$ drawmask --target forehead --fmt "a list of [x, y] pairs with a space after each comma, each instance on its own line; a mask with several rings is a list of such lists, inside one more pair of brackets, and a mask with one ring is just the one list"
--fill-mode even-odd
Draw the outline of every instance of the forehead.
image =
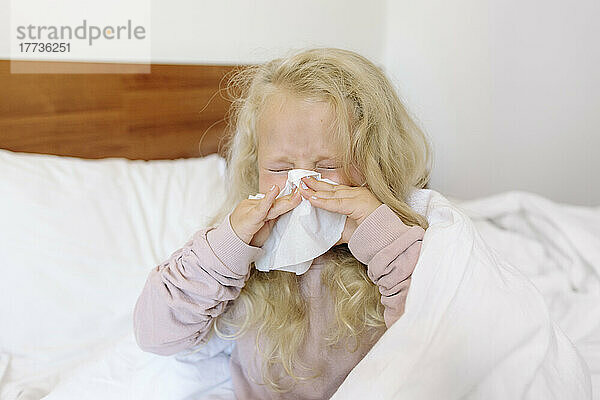
[[319, 159], [337, 157], [339, 147], [335, 142], [334, 132], [336, 119], [333, 108], [328, 102], [307, 100], [293, 95], [277, 91], [266, 98], [257, 121], [258, 148], [259, 154], [263, 157], [267, 156], [271, 159], [279, 159], [286, 160], [296, 157], [301, 157]]

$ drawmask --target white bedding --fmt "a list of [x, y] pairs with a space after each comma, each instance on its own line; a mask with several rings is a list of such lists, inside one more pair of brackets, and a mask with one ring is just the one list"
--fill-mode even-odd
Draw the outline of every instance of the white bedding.
[[[15, 153], [0, 150], [0, 265], [2, 272], [0, 287], [0, 399], [234, 399], [227, 374], [227, 360], [232, 344], [217, 339], [199, 352], [163, 357], [140, 351], [134, 342], [131, 319], [134, 305], [149, 270], [203, 226], [223, 195], [222, 178], [223, 160], [215, 155], [200, 159], [164, 161], [89, 160]], [[498, 354], [531, 325], [556, 338], [562, 351], [556, 354], [561, 379], [548, 386], [559, 392], [561, 382], [569, 381], [569, 387], [584, 393], [570, 393], [569, 399], [586, 398], [586, 373], [579, 368], [560, 330], [564, 331], [589, 365], [597, 399], [600, 385], [600, 209], [560, 205], [530, 193], [510, 192], [474, 201], [446, 203], [442, 195], [437, 197], [433, 223], [425, 238], [422, 253], [411, 286], [405, 315], [394, 325], [344, 382], [336, 398], [351, 399], [367, 391], [372, 398], [439, 398], [458, 398], [471, 386], [471, 398], [509, 398], [507, 388], [524, 386], [517, 381], [528, 376], [522, 371], [504, 368]], [[452, 288], [466, 285], [442, 267], [436, 277], [427, 266], [448, 264], [449, 252], [440, 252], [444, 245], [468, 251], [451, 257], [467, 260], [474, 248], [491, 259], [493, 265], [504, 265], [504, 259], [528, 276], [538, 287], [560, 329], [539, 325], [546, 317], [538, 313], [522, 318], [541, 309], [534, 292], [512, 288], [520, 297], [526, 292], [532, 300], [522, 316], [502, 315], [507, 321], [522, 321], [516, 326], [505, 326], [500, 318], [485, 313], [490, 306], [502, 306], [499, 296], [487, 296], [493, 303], [454, 308], [475, 298], [472, 292], [448, 300]], [[448, 359], [450, 344], [462, 346], [456, 327], [469, 328], [465, 334], [485, 333], [494, 317], [498, 321], [495, 345], [486, 347], [483, 338], [468, 341], [477, 347], [456, 348], [457, 362], [481, 360], [474, 371], [463, 369], [436, 368], [427, 361]], [[529, 356], [515, 364], [529, 369], [543, 349], [521, 344], [506, 354]], [[451, 232], [462, 237], [483, 238], [500, 256], [477, 244], [453, 246], [440, 232]], [[493, 286], [499, 276], [466, 268], [469, 288], [478, 282]], [[411, 333], [439, 333], [437, 341], [411, 340]], [[389, 359], [390, 348], [411, 343]], [[508, 274], [516, 285], [527, 285], [518, 275]], [[542, 388], [532, 384], [529, 393], [541, 393]], [[378, 374], [371, 377], [368, 366], [376, 366]], [[451, 305], [445, 312], [434, 305]], [[478, 375], [483, 370], [490, 371], [488, 378]], [[501, 379], [511, 379], [502, 386]]]
[[[424, 237], [421, 252], [412, 279], [404, 315], [393, 325], [349, 375], [332, 399], [361, 399], [370, 396], [383, 399], [532, 399], [592, 399], [590, 377], [586, 364], [558, 325], [553, 322], [540, 292], [501, 253], [510, 253], [524, 272], [542, 284], [540, 288], [555, 313], [570, 312], [572, 325], [564, 328], [580, 332], [584, 331], [598, 339], [598, 311], [600, 297], [597, 289], [600, 258], [595, 258], [595, 265], [578, 262], [567, 263], [564, 259], [551, 259], [556, 252], [578, 256], [580, 252], [593, 259], [600, 248], [600, 214], [595, 211], [561, 207], [531, 194], [515, 192], [456, 206], [438, 193], [430, 190], [427, 215], [430, 225]], [[574, 289], [582, 290], [587, 309], [572, 301]], [[497, 250], [492, 250], [467, 214], [471, 213], [488, 241], [495, 244]], [[598, 356], [598, 348], [587, 348], [590, 361]], [[580, 224], [575, 228], [560, 230], [562, 223]], [[552, 301], [558, 299], [563, 309], [556, 308]]]
[[[132, 310], [149, 271], [198, 229], [204, 226], [224, 195], [221, 175], [224, 167], [224, 160], [216, 155], [198, 159], [147, 162], [119, 159], [85, 160], [74, 158], [18, 153], [0, 150], [0, 266], [2, 270], [0, 285], [0, 399], [38, 399], [48, 394], [88, 363], [109, 353], [132, 333]], [[118, 380], [119, 372], [114, 371], [113, 377]]]

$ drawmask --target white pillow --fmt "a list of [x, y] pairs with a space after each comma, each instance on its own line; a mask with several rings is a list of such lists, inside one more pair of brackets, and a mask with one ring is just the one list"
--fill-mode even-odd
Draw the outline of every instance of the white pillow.
[[195, 159], [136, 161], [115, 158], [96, 160], [23, 153], [0, 150], [0, 324], [0, 353], [10, 358], [0, 389], [0, 398], [19, 387], [29, 393], [47, 393], [72, 369], [100, 354], [131, 333], [133, 308], [150, 270], [180, 247], [199, 229], [206, 225], [224, 197], [223, 173], [225, 166], [224, 159], [215, 154]]

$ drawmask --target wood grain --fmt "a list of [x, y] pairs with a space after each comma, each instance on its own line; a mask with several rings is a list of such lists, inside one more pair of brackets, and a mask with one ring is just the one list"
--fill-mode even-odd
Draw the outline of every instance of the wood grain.
[[[237, 66], [182, 65], [152, 64], [150, 74], [122, 73], [43, 73], [15, 74], [10, 72], [10, 61], [0, 59], [0, 148], [16, 151], [92, 158], [117, 157], [148, 160], [199, 157], [218, 152], [226, 125], [223, 120], [230, 105], [224, 98], [225, 76]], [[98, 65], [91, 63], [73, 63], [75, 70], [98, 70]], [[31, 70], [39, 69], [40, 65], [30, 65]], [[29, 60], [25, 63], [41, 63]]]

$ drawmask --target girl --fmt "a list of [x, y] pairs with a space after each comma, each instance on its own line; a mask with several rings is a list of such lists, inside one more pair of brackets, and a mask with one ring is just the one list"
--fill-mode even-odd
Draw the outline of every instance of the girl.
[[[382, 334], [402, 315], [412, 273], [417, 262], [427, 221], [405, 204], [410, 191], [425, 186], [429, 177], [430, 148], [425, 136], [409, 116], [389, 81], [373, 63], [353, 52], [330, 48], [309, 50], [238, 72], [228, 87], [238, 89], [232, 106], [233, 130], [226, 150], [228, 199], [207, 228], [201, 229], [166, 261], [151, 270], [133, 313], [136, 341], [143, 350], [166, 356], [207, 342], [213, 331], [220, 337], [237, 340], [230, 361], [233, 388], [238, 399], [323, 399], [330, 398], [356, 364], [362, 359]], [[329, 251], [315, 259], [307, 272], [301, 275], [282, 271], [260, 272], [252, 266], [278, 217], [297, 206], [304, 197], [312, 206], [347, 215], [342, 237]], [[309, 178], [290, 195], [275, 199], [287, 180], [287, 171], [297, 168], [315, 170], [339, 186]], [[266, 193], [263, 199], [247, 199], [257, 192]]]

